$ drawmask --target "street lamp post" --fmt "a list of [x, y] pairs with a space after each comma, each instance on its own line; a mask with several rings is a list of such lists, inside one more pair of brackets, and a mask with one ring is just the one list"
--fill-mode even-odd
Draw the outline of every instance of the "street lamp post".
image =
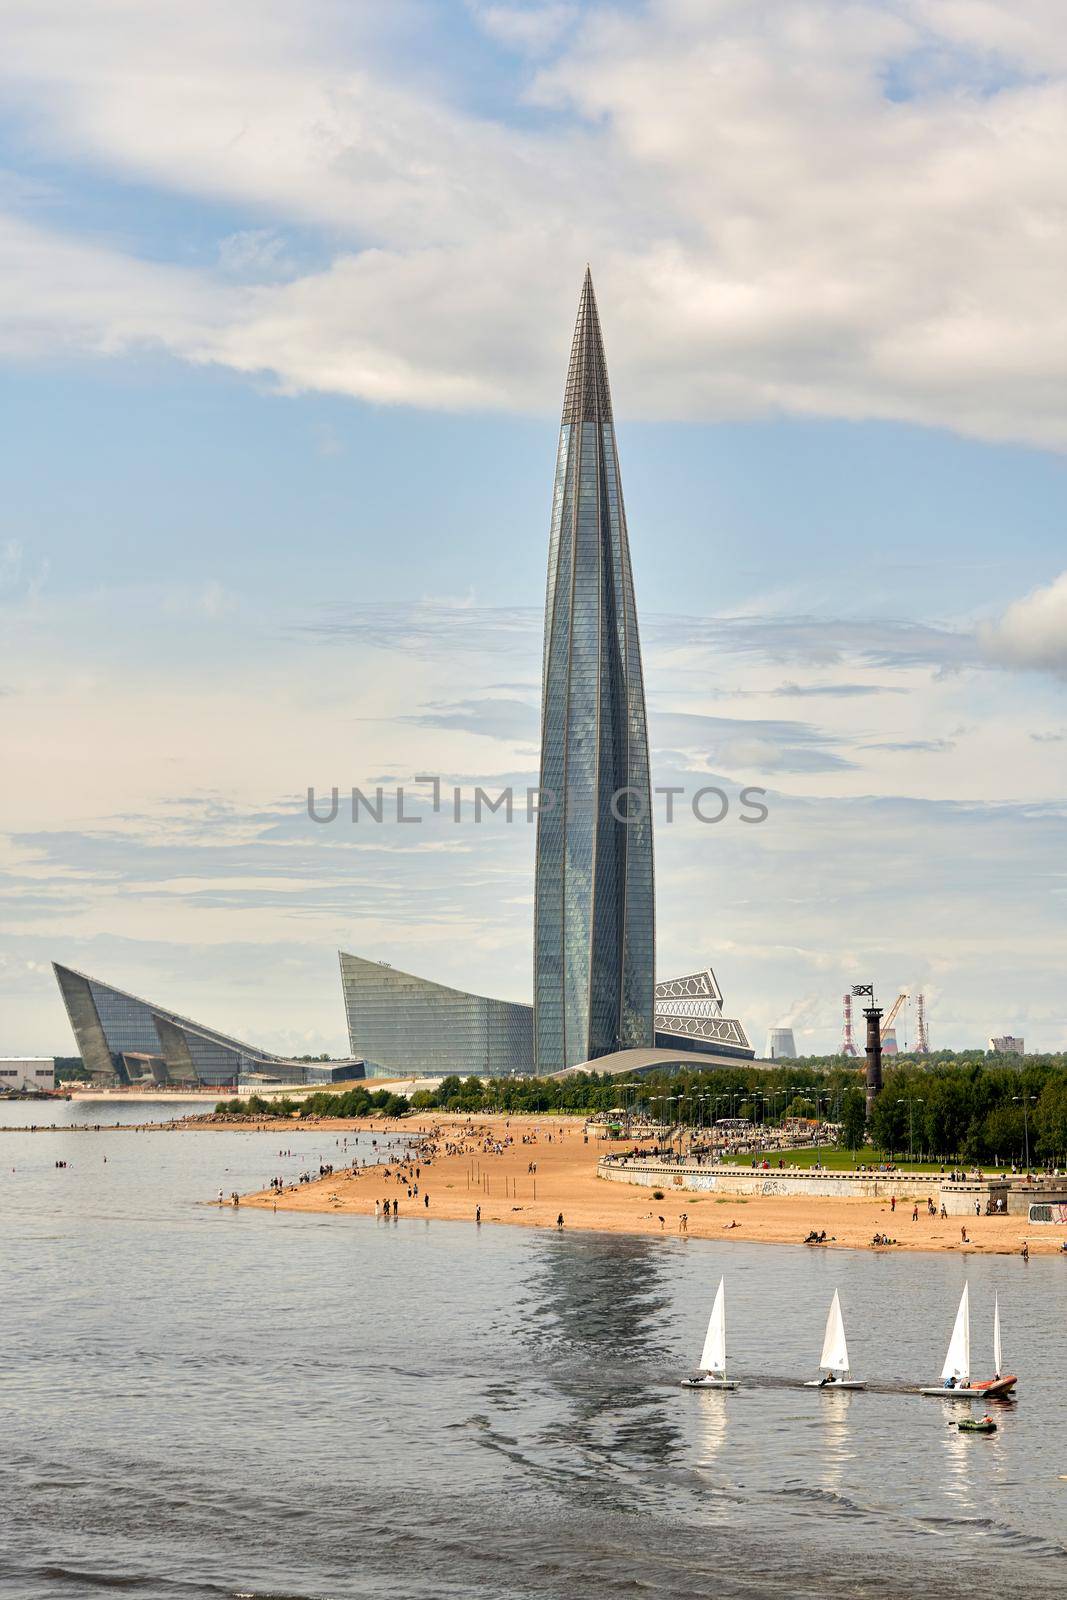
[[1028, 1130], [1028, 1103], [1036, 1103], [1037, 1096], [1028, 1096], [1024, 1095], [1013, 1097], [1014, 1103], [1022, 1103], [1024, 1115], [1025, 1162], [1027, 1175], [1030, 1171], [1030, 1160]]
[[[909, 1108], [909, 1160], [914, 1160], [913, 1141], [913, 1107], [916, 1102], [914, 1097], [909, 1095], [906, 1102]], [[924, 1099], [919, 1098], [917, 1102], [921, 1105], [925, 1103]], [[899, 1104], [905, 1103], [904, 1099], [898, 1099], [896, 1103]]]
[[[899, 1099], [896, 1106], [907, 1106], [907, 1157], [909, 1161], [915, 1159], [915, 1096], [910, 1095], [905, 1099]], [[926, 1102], [920, 1099], [919, 1106], [925, 1106]]]

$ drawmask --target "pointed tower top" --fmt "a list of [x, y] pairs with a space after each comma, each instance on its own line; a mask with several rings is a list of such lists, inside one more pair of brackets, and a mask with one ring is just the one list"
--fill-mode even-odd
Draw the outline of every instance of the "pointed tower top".
[[612, 408], [600, 326], [590, 267], [586, 266], [574, 335], [564, 399], [562, 425], [585, 421], [612, 423]]

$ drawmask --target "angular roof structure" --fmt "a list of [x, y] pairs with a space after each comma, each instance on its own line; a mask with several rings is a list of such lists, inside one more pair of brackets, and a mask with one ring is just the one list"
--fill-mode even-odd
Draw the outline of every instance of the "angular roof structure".
[[160, 1084], [235, 1088], [250, 1073], [290, 1082], [306, 1082], [335, 1077], [339, 1071], [354, 1077], [363, 1063], [297, 1063], [208, 1027], [68, 967], [52, 963], [83, 1063], [96, 1079], [105, 1080], [115, 1077], [126, 1083], [150, 1079]]
[[739, 1020], [723, 1016], [722, 993], [710, 966], [699, 972], [657, 983], [655, 1003], [656, 1043], [666, 1045], [673, 1041], [687, 1041], [692, 1049], [725, 1050], [732, 1054], [754, 1056], [754, 1050]]

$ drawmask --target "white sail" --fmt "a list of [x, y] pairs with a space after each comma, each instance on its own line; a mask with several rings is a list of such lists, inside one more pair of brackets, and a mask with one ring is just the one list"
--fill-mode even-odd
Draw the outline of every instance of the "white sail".
[[726, 1356], [725, 1329], [725, 1294], [723, 1277], [718, 1287], [700, 1361], [700, 1369], [720, 1375], [725, 1372]]
[[826, 1370], [843, 1373], [849, 1371], [849, 1361], [838, 1291], [835, 1291], [827, 1319], [821, 1356], [819, 1366]]
[[944, 1381], [951, 1377], [965, 1384], [969, 1381], [970, 1371], [969, 1286], [965, 1284], [941, 1376]]
[[995, 1301], [993, 1342], [994, 1344], [994, 1371], [997, 1378], [1003, 1374], [1001, 1333], [999, 1310], [999, 1295], [995, 1294]]

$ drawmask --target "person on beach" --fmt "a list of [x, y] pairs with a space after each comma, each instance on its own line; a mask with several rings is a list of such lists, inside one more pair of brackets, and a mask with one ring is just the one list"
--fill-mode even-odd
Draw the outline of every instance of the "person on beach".
[[476, 1213], [475, 1218], [476, 1224], [480, 1225], [481, 1219], [481, 1207], [479, 1203], [476, 1207]]
[[688, 1232], [688, 1219], [686, 1213], [681, 1213], [679, 1220], [679, 1232]]
[[424, 1194], [424, 1206], [427, 1210], [430, 1202], [428, 1194]]
[[376, 1219], [380, 1219], [381, 1213], [381, 1203], [379, 1199], [375, 1199], [375, 1215]]
[[395, 1197], [392, 1202], [392, 1214], [395, 1219], [398, 1215], [398, 1201]]
[[913, 1214], [912, 1218], [913, 1222], [917, 1222], [919, 1217], [918, 1206], [917, 1201], [913, 1206]]
[[564, 1216], [562, 1211], [558, 1214], [557, 1221], [557, 1229], [562, 1230], [564, 1226]]

